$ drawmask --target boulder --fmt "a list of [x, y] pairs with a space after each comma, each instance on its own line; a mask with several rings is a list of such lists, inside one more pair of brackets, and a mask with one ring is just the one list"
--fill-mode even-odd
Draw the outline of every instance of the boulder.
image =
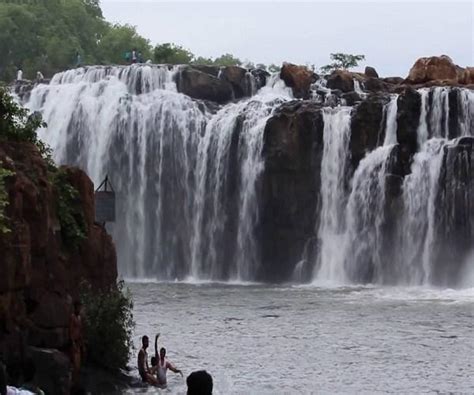
[[374, 68], [370, 66], [366, 66], [364, 72], [365, 76], [373, 78], [379, 78], [379, 76], [377, 72]]
[[334, 70], [327, 78], [327, 87], [331, 89], [337, 89], [343, 92], [349, 92], [354, 91], [354, 78], [351, 72], [344, 70]]
[[305, 66], [296, 65], [289, 63], [283, 63], [280, 73], [280, 78], [284, 81], [287, 86], [292, 88], [293, 94], [295, 98], [299, 98], [308, 99], [310, 96], [310, 90], [311, 84], [315, 82], [319, 77], [311, 70], [310, 70]]
[[179, 73], [177, 77], [177, 87], [178, 91], [191, 97], [196, 99], [207, 100], [223, 104], [232, 100], [233, 93], [232, 86], [229, 82], [214, 76], [192, 68], [184, 68]]
[[232, 86], [233, 93], [234, 99], [239, 99], [245, 97], [251, 96], [252, 92], [251, 78], [247, 70], [243, 68], [236, 66], [228, 66], [222, 68], [220, 72], [219, 77], [223, 80], [227, 82]]
[[33, 360], [36, 368], [35, 384], [47, 394], [57, 395], [70, 394], [71, 370], [69, 357], [64, 353], [54, 349], [30, 347], [29, 350], [29, 354]]
[[460, 73], [459, 78], [459, 83], [465, 85], [470, 85], [474, 84], [474, 67], [467, 67]]
[[394, 86], [389, 83], [388, 83], [383, 80], [378, 78], [368, 77], [364, 82], [364, 86], [367, 91], [372, 92], [390, 92]]
[[255, 82], [255, 89], [257, 90], [261, 88], [266, 85], [267, 79], [270, 75], [271, 74], [262, 69], [256, 68], [258, 69], [252, 69], [251, 72]]
[[404, 79], [400, 77], [386, 77], [381, 79], [383, 82], [394, 85], [399, 85], [403, 83], [404, 81]]
[[458, 78], [458, 67], [453, 62], [451, 58], [445, 55], [440, 56], [426, 57], [417, 60], [410, 70], [406, 81], [412, 84], [418, 84], [425, 83], [429, 81], [448, 80], [456, 82]]

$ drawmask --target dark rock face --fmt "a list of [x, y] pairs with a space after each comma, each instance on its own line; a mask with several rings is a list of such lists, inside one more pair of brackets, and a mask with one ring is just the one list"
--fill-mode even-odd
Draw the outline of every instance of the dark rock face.
[[287, 86], [292, 88], [294, 97], [297, 98], [308, 99], [310, 96], [310, 88], [311, 84], [315, 82], [319, 78], [315, 73], [304, 66], [300, 66], [288, 63], [284, 63], [281, 69], [280, 78], [284, 81]]
[[[13, 171], [14, 175], [7, 178], [6, 184], [9, 200], [6, 212], [12, 232], [0, 235], [0, 250], [2, 254], [0, 261], [0, 350], [6, 360], [17, 358], [17, 354], [26, 347], [36, 362], [49, 368], [48, 376], [39, 375], [43, 378], [49, 377], [43, 388], [48, 393], [67, 393], [69, 381], [68, 356], [57, 350], [66, 350], [68, 343], [68, 322], [72, 309], [72, 301], [78, 297], [80, 283], [85, 280], [96, 289], [114, 286], [117, 276], [115, 248], [111, 238], [104, 228], [94, 223], [94, 191], [92, 182], [81, 170], [71, 168], [65, 169], [68, 178], [78, 191], [86, 227], [86, 237], [75, 251], [65, 245], [62, 239], [57, 204], [58, 192], [49, 178], [46, 164], [33, 144], [25, 143], [1, 142], [0, 147], [0, 161], [3, 166]], [[29, 350], [28, 345], [42, 348]]]
[[264, 133], [264, 143], [263, 154], [265, 165], [261, 195], [261, 222], [260, 226], [262, 269], [267, 275], [271, 274], [270, 281], [282, 281], [289, 278], [302, 254], [307, 241], [314, 233], [320, 183], [320, 171], [322, 152], [323, 120], [319, 105], [305, 101], [285, 103], [267, 123]]
[[374, 68], [370, 66], [366, 66], [364, 72], [365, 76], [372, 78], [379, 78], [379, 76], [377, 72]]
[[337, 89], [343, 92], [349, 92], [354, 91], [354, 82], [352, 73], [346, 70], [334, 70], [327, 78], [327, 87], [331, 89]]
[[417, 130], [419, 123], [421, 107], [421, 98], [419, 93], [415, 90], [408, 87], [400, 95], [398, 99], [397, 126], [397, 140], [400, 145], [400, 158], [402, 165], [404, 175], [410, 172], [411, 159], [417, 149]]
[[196, 99], [207, 100], [219, 103], [225, 103], [231, 100], [233, 95], [232, 86], [229, 82], [218, 78], [214, 76], [192, 68], [185, 68], [179, 72], [176, 83], [178, 91], [191, 97]]
[[220, 79], [228, 82], [232, 87], [233, 93], [235, 99], [239, 99], [245, 97], [251, 96], [252, 93], [250, 77], [247, 70], [237, 66], [231, 66], [222, 68], [220, 75]]
[[383, 142], [384, 137], [383, 118], [383, 113], [384, 105], [388, 103], [389, 99], [387, 95], [372, 94], [364, 101], [354, 108], [351, 118], [351, 135], [349, 144], [349, 148], [351, 153], [351, 163], [354, 170], [367, 152], [371, 151]]
[[440, 177], [440, 183], [441, 191], [440, 195], [441, 203], [437, 214], [439, 222], [437, 228], [441, 241], [438, 245], [434, 246], [437, 257], [434, 267], [433, 280], [441, 286], [449, 286], [462, 280], [462, 266], [466, 258], [466, 251], [471, 250], [474, 233], [474, 137], [464, 137], [459, 139], [456, 145], [445, 147]]
[[257, 91], [259, 89], [266, 85], [267, 79], [270, 75], [268, 72], [262, 69], [253, 69], [250, 71], [255, 81], [255, 87]]

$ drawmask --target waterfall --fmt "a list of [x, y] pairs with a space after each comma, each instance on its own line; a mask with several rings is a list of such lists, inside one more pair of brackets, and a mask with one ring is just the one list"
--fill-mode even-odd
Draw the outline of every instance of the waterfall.
[[27, 107], [42, 113], [49, 127], [39, 131], [40, 138], [51, 146], [57, 163], [76, 165], [84, 169], [97, 185], [108, 174], [117, 195], [117, 222], [109, 226], [116, 244], [120, 271], [124, 276], [170, 279], [191, 277], [198, 279], [255, 279], [259, 262], [254, 232], [258, 217], [256, 189], [263, 166], [261, 155], [264, 126], [274, 107], [292, 97], [277, 76], [269, 79], [269, 83], [251, 98], [215, 109], [177, 92], [174, 78], [179, 69], [150, 65], [106, 67], [97, 66], [70, 70], [56, 75], [50, 85], [40, 85], [32, 91]]
[[392, 95], [389, 103], [384, 107], [386, 121], [384, 145], [389, 145], [397, 143], [397, 119], [396, 121], [398, 105], [397, 105], [398, 95]]
[[320, 280], [331, 281], [344, 281], [343, 256], [340, 255], [340, 248], [343, 235], [344, 221], [343, 211], [345, 203], [345, 192], [344, 188], [345, 180], [346, 162], [348, 158], [348, 148], [350, 133], [351, 108], [343, 107], [335, 109], [324, 108], [323, 113], [324, 126], [323, 137], [324, 146], [321, 167], [321, 219], [318, 233], [321, 240], [321, 251], [319, 259], [319, 270], [316, 277]]

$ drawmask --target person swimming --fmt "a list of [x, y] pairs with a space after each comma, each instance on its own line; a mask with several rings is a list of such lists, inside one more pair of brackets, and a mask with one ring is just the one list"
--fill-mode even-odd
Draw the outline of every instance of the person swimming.
[[157, 334], [155, 338], [155, 355], [152, 359], [152, 370], [156, 373], [158, 382], [160, 387], [165, 388], [167, 385], [167, 371], [168, 369], [175, 373], [179, 374], [183, 377], [182, 371], [176, 368], [166, 357], [166, 350], [163, 346], [160, 350], [159, 356], [158, 354], [158, 341], [160, 334]]
[[153, 374], [153, 370], [149, 368], [148, 361], [148, 357], [147, 350], [149, 343], [148, 335], [147, 337], [146, 335], [142, 337], [142, 347], [138, 353], [137, 364], [138, 370], [141, 378], [143, 382], [157, 386], [160, 384]]

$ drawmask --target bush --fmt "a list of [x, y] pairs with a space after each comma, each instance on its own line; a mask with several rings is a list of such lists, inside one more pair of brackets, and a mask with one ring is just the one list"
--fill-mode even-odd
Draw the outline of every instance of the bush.
[[11, 231], [8, 225], [8, 220], [5, 214], [5, 208], [9, 203], [8, 196], [7, 192], [5, 188], [5, 178], [14, 174], [11, 170], [5, 169], [0, 166], [0, 234], [8, 233]]
[[91, 287], [87, 285], [83, 286], [82, 299], [85, 312], [85, 331], [86, 353], [86, 363], [113, 370], [121, 369], [125, 368], [129, 360], [133, 346], [132, 337], [132, 332], [135, 326], [132, 313], [133, 303], [129, 289], [124, 290], [124, 284], [121, 280], [115, 288], [104, 291], [94, 292]]
[[67, 246], [73, 249], [77, 249], [82, 241], [86, 238], [86, 225], [81, 205], [80, 206], [79, 193], [69, 182], [66, 172], [62, 169], [59, 169], [53, 173], [53, 184], [58, 194], [56, 206], [61, 229], [61, 235], [64, 242]]

